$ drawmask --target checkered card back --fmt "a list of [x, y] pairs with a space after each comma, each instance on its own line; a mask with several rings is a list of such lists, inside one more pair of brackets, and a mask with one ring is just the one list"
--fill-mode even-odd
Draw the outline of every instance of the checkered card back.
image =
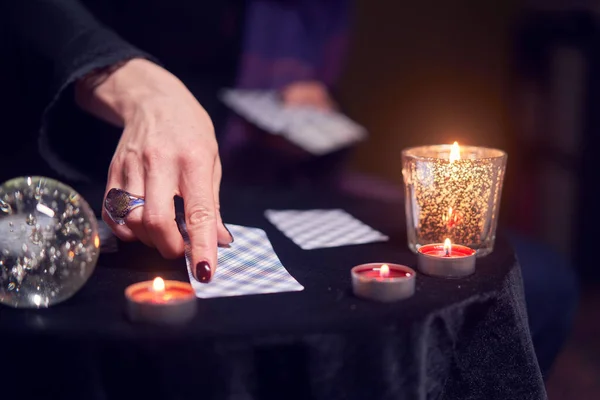
[[[265, 232], [260, 229], [228, 224], [227, 227], [236, 240], [227, 248], [218, 248], [218, 263], [217, 272], [209, 284], [198, 283], [191, 274], [189, 251], [186, 260], [190, 281], [198, 298], [211, 298], [296, 291], [300, 291], [305, 288], [292, 277], [279, 260]], [[185, 240], [188, 235], [183, 235]]]
[[322, 155], [336, 151], [363, 140], [367, 137], [366, 129], [339, 112], [332, 111], [324, 112], [312, 107], [287, 107], [282, 104], [279, 94], [273, 91], [225, 89], [220, 95], [221, 100], [245, 119], [271, 134], [281, 135], [294, 144], [315, 155]]
[[307, 250], [369, 243], [388, 240], [387, 236], [360, 221], [342, 209], [317, 209], [313, 210], [266, 210], [265, 217], [283, 233], [301, 248]]

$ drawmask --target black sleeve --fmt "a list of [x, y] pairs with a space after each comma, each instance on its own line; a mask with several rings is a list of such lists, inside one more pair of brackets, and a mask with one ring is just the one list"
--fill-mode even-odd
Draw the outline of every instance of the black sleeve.
[[23, 88], [23, 96], [30, 96], [26, 107], [33, 108], [33, 98], [39, 103], [38, 126], [38, 147], [42, 156], [55, 170], [68, 179], [79, 180], [86, 180], [72, 165], [77, 165], [73, 160], [69, 160], [63, 155], [76, 152], [67, 147], [75, 135], [79, 135], [83, 132], [90, 133], [87, 138], [92, 136], [89, 126], [99, 122], [79, 109], [74, 102], [73, 83], [93, 70], [109, 66], [124, 60], [135, 58], [144, 58], [153, 59], [150, 55], [127, 42], [98, 20], [77, 0], [0, 0], [0, 25], [5, 24], [9, 33], [16, 43], [18, 59], [28, 60], [17, 74], [21, 77], [19, 85]]
[[43, 62], [42, 68], [47, 67], [52, 69], [51, 87], [58, 92], [70, 83], [97, 68], [105, 67], [129, 58], [140, 57], [149, 57], [146, 53], [136, 48], [122, 39], [116, 34], [96, 20], [86, 8], [76, 0], [2, 0], [6, 10], [2, 13], [8, 20], [9, 25], [24, 47], [23, 51], [34, 52]]

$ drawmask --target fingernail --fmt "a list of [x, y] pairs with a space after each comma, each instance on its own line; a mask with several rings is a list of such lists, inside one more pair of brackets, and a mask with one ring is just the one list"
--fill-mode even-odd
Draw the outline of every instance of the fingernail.
[[208, 283], [211, 279], [212, 272], [210, 266], [207, 261], [203, 261], [201, 262], [200, 262], [196, 265], [195, 276], [197, 280], [201, 283]]
[[230, 231], [224, 223], [223, 226], [224, 226], [226, 230], [229, 234], [231, 238], [231, 242], [229, 243], [233, 243], [234, 242], [234, 238]]

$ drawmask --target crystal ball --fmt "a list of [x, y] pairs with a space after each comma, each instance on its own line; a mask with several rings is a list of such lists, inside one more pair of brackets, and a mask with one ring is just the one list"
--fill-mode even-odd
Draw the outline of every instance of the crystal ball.
[[72, 188], [56, 180], [44, 177], [17, 177], [0, 185], [0, 303], [17, 308], [39, 308], [48, 307], [66, 300], [75, 294], [86, 282], [94, 270], [99, 254], [100, 242], [96, 217], [87, 202]]

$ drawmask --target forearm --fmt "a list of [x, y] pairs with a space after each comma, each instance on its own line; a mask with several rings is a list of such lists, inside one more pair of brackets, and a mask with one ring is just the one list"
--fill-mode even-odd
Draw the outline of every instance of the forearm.
[[119, 63], [112, 66], [94, 71], [77, 81], [75, 88], [75, 97], [78, 105], [83, 109], [99, 118], [118, 126], [123, 126], [126, 121], [131, 118], [133, 113], [160, 98], [167, 99], [177, 92], [183, 96], [192, 96], [181, 81], [169, 72], [149, 60], [136, 58]]

